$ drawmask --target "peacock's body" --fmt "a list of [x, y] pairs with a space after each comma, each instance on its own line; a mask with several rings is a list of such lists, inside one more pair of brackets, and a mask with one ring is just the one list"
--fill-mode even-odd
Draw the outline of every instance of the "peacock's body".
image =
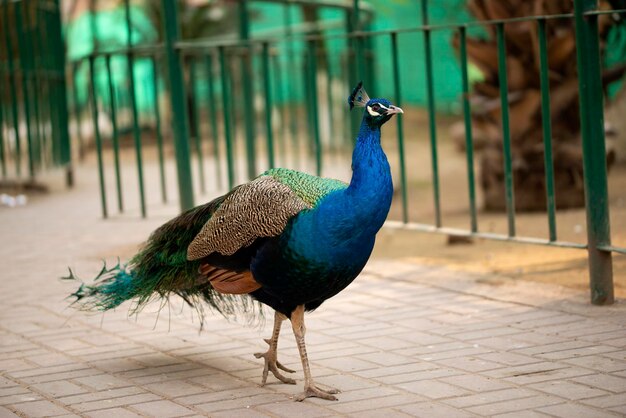
[[276, 312], [273, 336], [268, 342], [270, 347], [269, 351], [255, 356], [265, 358], [264, 384], [269, 370], [284, 383], [296, 383], [283, 375], [277, 369], [290, 371], [276, 361], [276, 348], [282, 320], [290, 318], [299, 348], [305, 373], [305, 392], [296, 399], [302, 400], [310, 395], [334, 400], [333, 391], [318, 389], [311, 379], [304, 341], [303, 311], [315, 309], [349, 285], [363, 269], [373, 249], [376, 234], [384, 222], [390, 207], [393, 189], [389, 165], [380, 143], [380, 127], [394, 115], [403, 111], [383, 99], [369, 99], [359, 83], [348, 100], [351, 106], [363, 106], [365, 110], [352, 160], [353, 175], [350, 184], [285, 169], [271, 169], [253, 180], [206, 204], [192, 209], [163, 225], [152, 234], [145, 246], [127, 265], [102, 271], [94, 285], [83, 285], [73, 294], [84, 307], [105, 310], [114, 308], [126, 300], [134, 299], [138, 310], [155, 295], [165, 297], [173, 293], [180, 295], [191, 305], [205, 304], [227, 315], [237, 308], [248, 309], [250, 297], [273, 308]]

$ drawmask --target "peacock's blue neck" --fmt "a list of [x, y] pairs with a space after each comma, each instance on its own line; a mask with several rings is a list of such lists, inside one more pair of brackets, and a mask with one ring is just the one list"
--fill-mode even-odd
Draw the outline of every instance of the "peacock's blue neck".
[[386, 219], [391, 203], [393, 188], [389, 164], [380, 144], [380, 129], [362, 125], [353, 154], [352, 165], [353, 173], [350, 185], [345, 189], [336, 191], [326, 196], [317, 206], [297, 217], [291, 229], [289, 244], [294, 254], [298, 254], [308, 260], [317, 260], [322, 264], [353, 264], [358, 271], [370, 256], [374, 243], [374, 237]]
[[348, 188], [345, 192], [346, 198], [351, 204], [354, 210], [353, 214], [357, 222], [365, 222], [360, 226], [375, 233], [381, 227], [389, 211], [393, 192], [393, 186], [389, 164], [386, 156], [381, 146], [381, 133], [380, 126], [370, 126], [364, 118], [361, 124], [352, 158], [352, 178]]

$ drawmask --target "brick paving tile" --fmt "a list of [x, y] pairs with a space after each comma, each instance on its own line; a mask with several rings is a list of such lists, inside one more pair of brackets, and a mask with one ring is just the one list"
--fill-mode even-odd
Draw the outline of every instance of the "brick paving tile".
[[405, 373], [386, 376], [379, 377], [374, 379], [385, 384], [394, 385], [419, 381], [428, 380], [444, 377], [453, 376], [462, 374], [462, 372], [432, 365], [431, 365], [429, 370], [418, 371], [411, 373]]
[[200, 385], [196, 385], [183, 381], [178, 381], [174, 384], [167, 382], [163, 382], [148, 384], [143, 387], [152, 392], [164, 394], [162, 395], [173, 398], [186, 396], [200, 393], [204, 393], [208, 390]]
[[398, 407], [398, 410], [407, 414], [410, 416], [424, 418], [466, 418], [475, 417], [475, 415], [469, 412], [453, 408], [445, 405], [429, 402], [424, 402]]
[[460, 408], [465, 408], [473, 406], [481, 405], [503, 401], [508, 401], [516, 399], [531, 397], [537, 393], [524, 388], [509, 388], [509, 389], [490, 391], [480, 391], [480, 393], [446, 399], [441, 402]]
[[547, 413], [552, 416], [563, 418], [591, 418], [589, 417], [598, 418], [611, 418], [620, 416], [620, 414], [600, 410], [580, 405], [568, 404], [562, 404], [558, 405], [537, 408], [538, 411]]
[[113, 389], [127, 387], [133, 385], [130, 381], [123, 379], [107, 374], [101, 374], [97, 375], [82, 377], [73, 379], [73, 381], [79, 384], [87, 387], [96, 391], [99, 391]]
[[390, 408], [378, 408], [374, 410], [364, 411], [360, 411], [356, 413], [352, 414], [343, 414], [340, 416], [345, 416], [359, 418], [378, 418], [382, 417], [389, 418], [406, 418], [412, 416], [403, 412]]
[[495, 415], [491, 418], [521, 418], [519, 417], [528, 418], [549, 418], [553, 416], [536, 411], [530, 410], [526, 410], [521, 413], [519, 411], [500, 414]]
[[580, 402], [588, 405], [596, 407], [600, 409], [624, 406], [624, 394], [615, 395], [617, 394], [612, 394], [610, 395], [604, 396], [588, 399], [581, 400]]
[[392, 366], [403, 365], [407, 366], [411, 361], [408, 357], [392, 353], [393, 352], [378, 351], [378, 352], [363, 354], [356, 355], [355, 358], [369, 362], [377, 365], [376, 369], [380, 369], [380, 366], [387, 367]]
[[327, 404], [326, 407], [331, 409], [339, 413], [353, 413], [362, 411], [375, 410], [379, 408], [388, 407], [396, 408], [400, 406], [428, 399], [418, 395], [402, 394], [398, 394], [396, 395], [390, 395], [382, 397], [374, 397], [351, 402]]
[[231, 418], [235, 417], [240, 418], [262, 418], [269, 417], [272, 415], [265, 414], [260, 411], [256, 409], [248, 408], [241, 408], [237, 409], [233, 409], [225, 411], [212, 412], [211, 415], [212, 418]]
[[19, 413], [29, 417], [49, 417], [63, 415], [71, 412], [49, 401], [45, 400], [29, 402], [11, 405], [10, 408], [14, 409]]
[[40, 392], [47, 393], [56, 398], [61, 397], [80, 394], [88, 392], [88, 389], [67, 381], [55, 381], [53, 382], [41, 383], [30, 386]]
[[607, 372], [611, 373], [626, 370], [626, 360], [625, 362], [622, 354], [617, 359], [609, 357], [611, 354], [606, 354], [601, 356], [585, 356], [569, 359], [562, 361], [565, 363], [587, 368], [606, 373]]
[[597, 373], [597, 374], [590, 375], [578, 377], [571, 379], [575, 382], [587, 385], [593, 387], [616, 393], [626, 393], [626, 378], [604, 374]]
[[6, 418], [7, 418], [20, 417], [14, 413], [10, 410], [4, 407], [0, 406], [0, 416]]
[[302, 403], [304, 404], [298, 404], [294, 402], [282, 402], [278, 403], [275, 403], [258, 406], [256, 410], [269, 413], [273, 416], [289, 418], [294, 417], [310, 418], [319, 417], [328, 417], [334, 414], [331, 410], [312, 404]]
[[550, 405], [561, 403], [562, 399], [556, 397], [541, 395], [536, 395], [531, 397], [511, 400], [483, 405], [475, 406], [466, 409], [467, 411], [484, 416], [491, 416], [503, 413], [512, 412], [519, 412], [520, 414], [527, 410]]
[[42, 398], [41, 396], [35, 393], [31, 392], [23, 392], [19, 393], [0, 397], [0, 405], [6, 405], [18, 403], [34, 401], [41, 400]]
[[104, 409], [87, 413], [84, 415], [90, 418], [137, 418], [142, 416], [125, 408], [111, 408], [109, 409]]
[[274, 394], [263, 394], [254, 396], [220, 401], [196, 405], [197, 408], [211, 414], [214, 412], [256, 406], [279, 402], [294, 402], [290, 398], [284, 395]]
[[430, 381], [419, 381], [400, 384], [399, 387], [410, 392], [425, 396], [432, 399], [438, 399], [450, 397], [454, 397], [466, 395], [470, 392], [462, 388], [438, 381]]
[[[439, 351], [437, 346], [433, 346], [429, 352], [421, 354], [418, 357], [423, 360], [428, 361], [436, 361], [440, 360], [445, 362], [450, 359], [455, 359], [460, 357], [476, 355], [488, 353], [493, 350], [478, 346], [472, 346], [462, 343], [457, 343], [453, 346], [461, 348], [455, 349], [444, 349], [443, 351]], [[452, 347], [453, 345], [448, 346]]]
[[595, 397], [608, 394], [608, 392], [584, 385], [568, 381], [556, 380], [554, 381], [543, 382], [530, 385], [527, 386], [531, 388], [567, 399], [576, 400]]
[[595, 355], [600, 354], [613, 352], [617, 351], [615, 347], [610, 346], [598, 345], [583, 347], [569, 350], [565, 350], [542, 354], [537, 354], [536, 357], [549, 360], [562, 360], [575, 358], [583, 356]]
[[129, 405], [128, 408], [135, 410], [145, 415], [159, 417], [180, 417], [194, 414], [194, 411], [188, 408], [167, 400], [158, 401], [136, 404]]
[[105, 399], [96, 401], [80, 403], [73, 405], [72, 407], [80, 411], [90, 411], [128, 405], [134, 403], [146, 402], [159, 399], [159, 397], [153, 394], [144, 393], [130, 396], [109, 399]]
[[560, 379], [592, 374], [593, 372], [590, 370], [564, 364], [555, 363], [543, 362], [526, 365], [515, 366], [492, 370], [487, 371], [481, 374], [494, 378], [501, 379], [509, 382], [521, 385], [549, 380]]
[[[99, 272], [98, 259], [115, 263], [117, 254], [125, 261], [149, 233], [177, 211], [176, 205], [154, 206], [154, 216], [142, 221], [127, 213], [109, 221], [98, 220], [92, 185], [97, 185], [97, 171], [87, 167], [75, 189], [37, 199], [18, 209], [3, 211], [0, 234], [13, 244], [0, 247], [0, 263], [4, 280], [0, 280], [0, 416], [36, 416], [41, 415], [103, 417], [165, 416], [260, 417], [264, 416], [453, 417], [495, 416], [499, 418], [528, 417], [625, 416], [626, 412], [626, 305], [590, 307], [587, 294], [537, 283], [503, 281], [498, 287], [483, 283], [478, 275], [396, 260], [372, 260], [358, 280], [307, 318], [307, 345], [313, 374], [319, 386], [340, 388], [339, 402], [310, 399], [298, 404], [292, 397], [302, 390], [303, 376], [296, 344], [289, 325], [282, 328], [278, 359], [296, 370], [297, 385], [282, 385], [272, 375], [265, 387], [259, 387], [263, 364], [251, 355], [267, 348], [263, 341], [271, 332], [271, 314], [255, 329], [215, 316], [207, 316], [202, 334], [198, 332], [197, 315], [173, 298], [169, 314], [158, 315], [159, 304], [150, 304], [140, 316], [127, 318], [129, 303], [110, 313], [90, 315], [67, 309], [64, 297], [76, 288], [73, 284], [54, 280], [72, 266], [81, 277], [91, 278]], [[36, 220], [38, 235], [21, 233]], [[157, 164], [146, 167], [158, 174]]]
[[431, 370], [436, 367], [429, 363], [423, 362], [409, 362], [402, 365], [381, 367], [379, 368], [355, 372], [356, 375], [366, 378], [377, 378], [387, 376], [400, 375], [427, 370]]
[[468, 356], [462, 356], [464, 357], [452, 358], [444, 360], [440, 360], [436, 363], [465, 371], [466, 372], [481, 372], [496, 369], [500, 369], [504, 366], [502, 364], [491, 361], [487, 361], [480, 358]]
[[452, 376], [438, 379], [439, 381], [457, 386], [476, 392], [485, 392], [506, 389], [513, 387], [510, 384], [494, 379], [477, 375], [462, 375], [458, 376]]

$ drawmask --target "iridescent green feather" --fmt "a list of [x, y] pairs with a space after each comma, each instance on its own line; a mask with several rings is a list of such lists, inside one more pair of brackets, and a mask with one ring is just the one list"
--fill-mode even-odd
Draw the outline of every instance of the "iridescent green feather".
[[345, 189], [348, 185], [341, 181], [334, 179], [318, 177], [301, 172], [282, 168], [273, 168], [262, 174], [271, 176], [292, 189], [305, 203], [311, 207], [316, 206], [322, 198], [335, 191]]

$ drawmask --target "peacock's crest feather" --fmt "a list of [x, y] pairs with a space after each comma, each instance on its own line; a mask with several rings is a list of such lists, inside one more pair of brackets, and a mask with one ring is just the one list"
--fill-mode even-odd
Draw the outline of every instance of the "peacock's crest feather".
[[367, 103], [368, 103], [370, 99], [368, 95], [363, 86], [363, 82], [359, 82], [352, 92], [348, 98], [348, 103], [351, 111], [355, 107], [365, 107]]

